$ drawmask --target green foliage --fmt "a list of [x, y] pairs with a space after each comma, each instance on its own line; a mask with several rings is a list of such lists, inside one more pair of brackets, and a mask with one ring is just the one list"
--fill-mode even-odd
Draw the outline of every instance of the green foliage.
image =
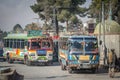
[[71, 13], [70, 12], [66, 10], [62, 10], [61, 12], [62, 13], [58, 15], [58, 20], [62, 22], [63, 21], [68, 21], [70, 19], [71, 15]]
[[27, 24], [24, 29], [25, 31], [36, 30], [40, 30], [40, 26], [39, 28], [38, 25], [35, 23], [30, 23], [32, 24]]
[[16, 24], [13, 28], [13, 32], [16, 33], [20, 33], [24, 32], [24, 31], [20, 24]]
[[51, 25], [45, 24], [43, 24], [43, 26], [42, 30], [47, 31], [47, 30], [51, 30], [52, 29]]
[[79, 22], [78, 18], [76, 16], [72, 15], [70, 19], [71, 22], [75, 24]]
[[51, 18], [49, 17], [53, 17], [49, 14], [53, 11], [50, 10], [52, 9], [51, 6], [53, 3], [51, 0], [37, 0], [37, 3], [31, 6], [30, 6], [32, 10], [36, 13], [38, 13], [39, 17], [44, 20], [44, 19], [49, 20]]
[[76, 23], [77, 21], [78, 20], [76, 15], [84, 17], [82, 16], [86, 16], [86, 14], [87, 8], [84, 8], [79, 5], [83, 5], [86, 1], [87, 0], [36, 0], [37, 3], [33, 4], [35, 5], [30, 6], [33, 11], [38, 14], [41, 19], [41, 20], [45, 20], [45, 22], [47, 22], [52, 19], [54, 14], [53, 13], [53, 8], [56, 8], [57, 10], [57, 15], [58, 21], [62, 22], [75, 21], [72, 23]]
[[7, 36], [7, 32], [5, 30], [5, 32], [0, 29], [0, 40], [1, 40], [5, 37]]
[[[104, 1], [104, 8], [105, 6], [104, 11], [105, 12], [104, 15], [106, 20], [109, 16], [109, 12], [110, 8], [109, 9], [110, 1], [111, 1], [112, 15], [112, 19], [116, 21], [120, 24], [120, 4], [119, 6], [120, 2], [119, 0], [104, 0], [103, 1]], [[98, 0], [92, 0], [92, 2], [89, 8], [89, 15], [90, 13], [91, 17], [96, 17], [99, 21], [99, 14], [101, 14], [101, 6], [102, 2], [101, 3], [102, 0]]]

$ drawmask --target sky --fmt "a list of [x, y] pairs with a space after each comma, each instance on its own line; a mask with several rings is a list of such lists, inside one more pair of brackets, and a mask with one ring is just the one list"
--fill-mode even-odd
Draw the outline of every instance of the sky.
[[[0, 29], [3, 31], [11, 31], [16, 24], [19, 24], [23, 27], [21, 28], [25, 28], [26, 25], [32, 23], [32, 22], [36, 22], [38, 21], [34, 18], [38, 18], [38, 15], [34, 13], [30, 7], [32, 5], [37, 1], [35, 0], [0, 0]], [[83, 6], [88, 7], [89, 3], [90, 5], [91, 0], [85, 0], [87, 1], [85, 5]], [[88, 18], [82, 18], [82, 20], [84, 23], [87, 19]], [[42, 24], [41, 22], [40, 24]]]

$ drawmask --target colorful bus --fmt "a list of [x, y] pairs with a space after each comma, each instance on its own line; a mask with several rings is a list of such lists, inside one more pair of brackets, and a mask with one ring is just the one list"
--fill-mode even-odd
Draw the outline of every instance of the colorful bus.
[[5, 62], [5, 59], [3, 55], [3, 49], [4, 45], [2, 40], [0, 40], [0, 60], [4, 60]]
[[64, 70], [66, 70], [67, 69], [69, 73], [71, 73], [76, 70], [92, 70], [90, 71], [95, 72], [99, 65], [99, 53], [98, 49], [97, 38], [94, 36], [62, 36], [61, 38], [60, 36], [59, 45], [59, 61], [61, 65], [61, 69]]
[[3, 55], [3, 48], [0, 48], [0, 60], [6, 61], [5, 60], [5, 59]]
[[27, 65], [38, 64], [44, 64], [49, 65], [47, 64], [52, 64], [53, 56], [53, 42], [51, 37], [42, 35], [40, 31], [40, 33], [39, 35], [39, 31], [30, 31], [32, 32], [28, 32], [28, 34], [20, 33], [22, 34], [8, 34], [8, 36], [4, 38], [4, 55], [7, 60], [9, 63], [13, 63], [15, 61], [25, 61], [23, 62]]

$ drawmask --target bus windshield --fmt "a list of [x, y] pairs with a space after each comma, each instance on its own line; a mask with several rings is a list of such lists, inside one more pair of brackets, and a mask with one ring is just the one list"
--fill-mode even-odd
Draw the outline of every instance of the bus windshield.
[[90, 42], [86, 42], [85, 45], [85, 50], [88, 51], [92, 51], [96, 50], [97, 46], [97, 42], [91, 41]]
[[31, 42], [31, 49], [40, 49], [40, 43], [38, 42]]
[[72, 48], [74, 51], [79, 51], [83, 50], [83, 46], [80, 42], [76, 41], [74, 43], [73, 41]]
[[50, 42], [48, 41], [42, 41], [42, 48], [46, 49], [51, 48]]

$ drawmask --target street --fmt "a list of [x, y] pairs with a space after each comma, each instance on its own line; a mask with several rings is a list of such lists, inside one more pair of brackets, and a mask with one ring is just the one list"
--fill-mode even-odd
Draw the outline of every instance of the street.
[[108, 73], [103, 71], [102, 69], [97, 72], [94, 74], [88, 71], [76, 72], [72, 74], [70, 74], [66, 71], [62, 71], [60, 65], [57, 63], [55, 63], [51, 66], [27, 66], [23, 64], [21, 64], [17, 62], [13, 64], [9, 64], [6, 62], [0, 62], [0, 67], [9, 67], [13, 69], [17, 69], [15, 70], [20, 74], [24, 75], [24, 80], [97, 80], [95, 79], [100, 80], [120, 80], [120, 72], [115, 74], [115, 78], [109, 78]]

